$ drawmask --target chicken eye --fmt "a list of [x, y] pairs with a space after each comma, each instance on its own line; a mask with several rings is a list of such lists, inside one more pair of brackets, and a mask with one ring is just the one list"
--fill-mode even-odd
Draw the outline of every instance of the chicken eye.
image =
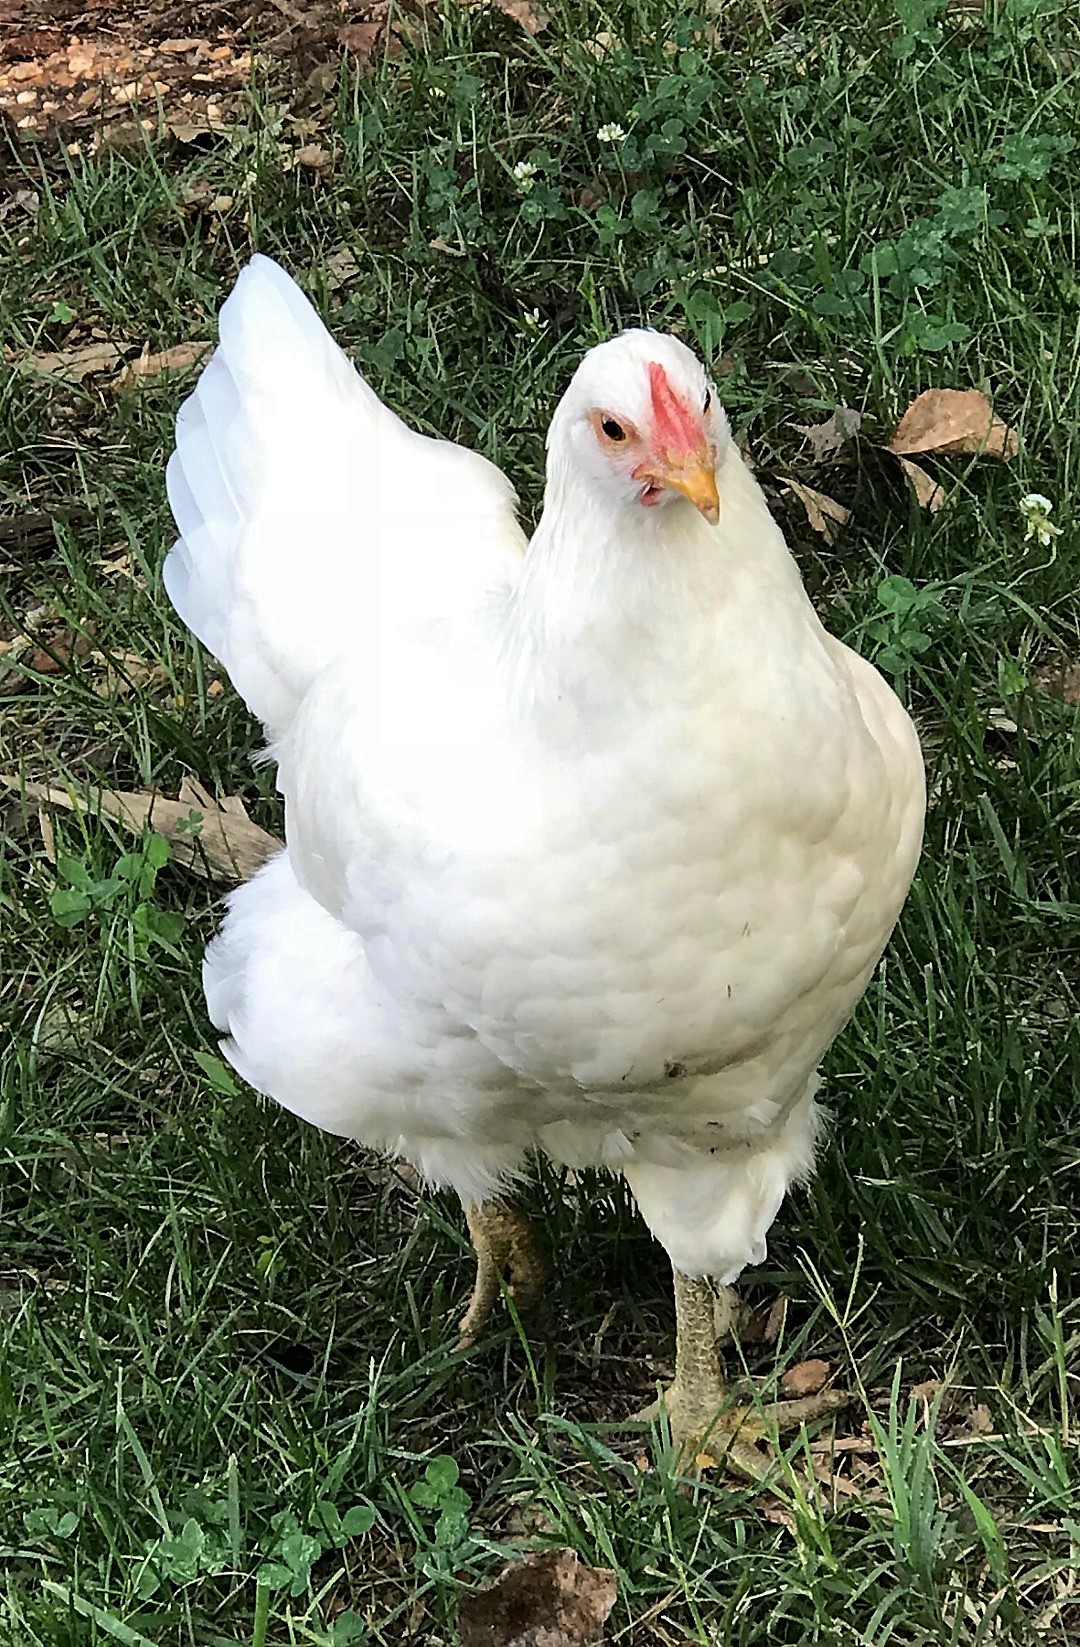
[[611, 441], [620, 442], [626, 439], [626, 433], [622, 426], [615, 420], [611, 418], [603, 418], [601, 425], [602, 431]]
[[710, 409], [712, 399], [711, 394], [711, 390], [707, 388], [705, 393], [703, 405], [703, 413], [707, 414]]

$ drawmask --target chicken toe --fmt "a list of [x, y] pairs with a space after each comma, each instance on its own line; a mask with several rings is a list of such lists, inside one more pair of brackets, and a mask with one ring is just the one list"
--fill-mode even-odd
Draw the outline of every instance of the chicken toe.
[[474, 1343], [486, 1325], [504, 1285], [519, 1310], [528, 1309], [536, 1300], [551, 1269], [537, 1239], [533, 1226], [520, 1210], [497, 1198], [479, 1203], [465, 1203], [466, 1219], [477, 1259], [476, 1277], [470, 1303], [459, 1324], [459, 1349], [466, 1349]]

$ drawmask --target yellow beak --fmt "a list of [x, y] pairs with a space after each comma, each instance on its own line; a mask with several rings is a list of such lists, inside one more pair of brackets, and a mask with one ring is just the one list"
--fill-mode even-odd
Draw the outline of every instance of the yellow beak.
[[710, 524], [716, 525], [720, 517], [720, 502], [713, 465], [706, 459], [689, 456], [681, 462], [669, 463], [650, 471], [635, 471], [635, 476], [648, 481], [655, 486], [677, 490], [686, 497]]
[[711, 463], [694, 463], [684, 467], [670, 469], [665, 478], [665, 484], [681, 492], [712, 525], [717, 525], [720, 517], [720, 501], [713, 467]]

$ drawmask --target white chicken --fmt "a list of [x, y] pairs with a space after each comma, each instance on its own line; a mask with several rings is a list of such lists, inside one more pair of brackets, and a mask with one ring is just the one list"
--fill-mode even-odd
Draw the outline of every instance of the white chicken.
[[476, 1337], [505, 1280], [524, 1305], [545, 1274], [526, 1219], [503, 1198], [539, 1150], [558, 1163], [620, 1171], [675, 1270], [677, 1358], [667, 1405], [676, 1444], [691, 1449], [716, 1421], [734, 1435], [715, 1339], [712, 1285], [759, 1261], [788, 1184], [812, 1170], [819, 1061], [861, 996], [904, 901], [920, 850], [925, 793], [919, 743], [908, 715], [875, 669], [823, 630], [699, 360], [676, 338], [636, 329], [590, 350], [550, 423], [544, 514], [527, 543], [508, 481], [482, 456], [409, 430], [359, 376], [288, 275], [257, 255], [222, 308], [219, 347], [179, 414], [167, 489], [180, 536], [165, 563], [165, 586], [180, 617], [218, 658], [266, 731], [285, 799], [287, 847], [235, 895], [204, 963], [205, 995], [227, 1059], [252, 1086], [310, 1122], [401, 1158], [463, 1200], [479, 1263], [462, 1336]]

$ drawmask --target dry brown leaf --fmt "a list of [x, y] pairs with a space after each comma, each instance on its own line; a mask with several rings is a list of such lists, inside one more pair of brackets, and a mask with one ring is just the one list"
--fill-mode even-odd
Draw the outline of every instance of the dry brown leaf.
[[123, 577], [145, 589], [145, 582], [140, 573], [132, 566], [130, 556], [125, 553], [101, 559], [95, 564], [105, 577]]
[[933, 1379], [927, 1379], [911, 1387], [910, 1395], [912, 1399], [927, 1405], [932, 1405], [941, 1393], [947, 1387], [944, 1381]]
[[[107, 1158], [122, 1155], [131, 1148], [133, 1139], [128, 1133], [99, 1132], [74, 1136], [70, 1143], [57, 1149], [54, 1155], [58, 1177], [90, 1182], [96, 1164]], [[59, 1024], [60, 1038], [53, 1037], [49, 1050], [62, 1050], [65, 1044], [69, 1047], [78, 1045], [80, 1040], [85, 1040], [90, 1024], [88, 1013], [74, 1019], [67, 1013], [67, 1035], [63, 1037], [63, 1029]]]
[[46, 675], [58, 673], [70, 659], [70, 653], [60, 654], [55, 648], [47, 650], [43, 647], [31, 647], [25, 660], [27, 668], [35, 674]]
[[765, 1494], [757, 1502], [757, 1507], [765, 1520], [794, 1532], [797, 1526], [795, 1515], [781, 1500], [770, 1494]]
[[380, 23], [348, 23], [337, 31], [337, 43], [351, 53], [364, 67], [378, 51], [385, 51], [390, 58], [398, 58], [402, 52], [402, 35], [410, 35], [410, 30], [402, 23], [391, 23], [388, 27], [384, 20]]
[[595, 36], [583, 42], [584, 48], [587, 52], [599, 61], [603, 60], [607, 55], [617, 49], [620, 43], [618, 39], [608, 31], [602, 31]]
[[57, 863], [57, 855], [55, 829], [51, 818], [44, 808], [38, 807], [37, 820], [43, 848], [46, 858], [54, 867]]
[[230, 124], [223, 118], [220, 104], [207, 103], [204, 113], [197, 117], [183, 113], [166, 117], [164, 124], [165, 130], [181, 144], [190, 144], [207, 135], [220, 135], [228, 130]]
[[609, 199], [609, 194], [604, 180], [596, 177], [592, 182], [581, 187], [577, 192], [575, 197], [576, 203], [581, 209], [587, 212], [594, 212]]
[[0, 42], [0, 61], [24, 58], [41, 58], [63, 50], [67, 39], [66, 31], [50, 28], [19, 29]]
[[[209, 879], [234, 882], [246, 879], [280, 848], [281, 842], [250, 819], [238, 795], [217, 803], [195, 779], [185, 779], [176, 801], [153, 792], [126, 792], [102, 790], [83, 796], [55, 786], [22, 781], [16, 774], [0, 774], [0, 784], [29, 798], [75, 812], [101, 812], [139, 834], [148, 824], [170, 841], [174, 861]], [[194, 834], [190, 828], [192, 811], [201, 814]]]
[[781, 476], [781, 484], [803, 503], [810, 526], [830, 544], [835, 542], [841, 528], [850, 519], [850, 510], [825, 494], [792, 479]]
[[779, 1381], [785, 1396], [796, 1398], [817, 1394], [825, 1385], [829, 1377], [831, 1368], [829, 1362], [819, 1359], [811, 1359], [800, 1363], [784, 1372]]
[[[384, 23], [378, 22], [345, 25], [339, 28], [337, 38], [340, 45], [359, 59], [362, 63], [367, 61], [381, 44], [386, 31]], [[391, 34], [390, 41], [392, 46], [395, 38]]]
[[126, 696], [132, 689], [143, 686], [160, 687], [166, 684], [168, 676], [163, 666], [150, 663], [137, 654], [119, 650], [109, 654], [99, 651], [89, 653], [89, 661], [103, 667], [103, 677], [94, 684], [94, 690], [97, 696], [107, 699]]
[[319, 63], [306, 78], [306, 85], [313, 91], [326, 94], [334, 90], [337, 83], [339, 68], [338, 62]]
[[564, 1549], [535, 1553], [507, 1565], [492, 1583], [461, 1593], [458, 1620], [461, 1647], [583, 1647], [601, 1640], [604, 1626], [618, 1595], [614, 1571], [584, 1565], [573, 1551]]
[[888, 449], [897, 454], [925, 453], [964, 454], [980, 453], [1007, 461], [1017, 454], [1019, 447], [1018, 436], [994, 414], [988, 398], [978, 390], [928, 389], [918, 396], [903, 415], [888, 443]]
[[956, 1411], [961, 1399], [960, 1394], [955, 1387], [946, 1380], [927, 1379], [913, 1386], [910, 1393], [912, 1398], [920, 1404], [922, 1421], [927, 1423], [936, 1404], [938, 1416], [943, 1419], [948, 1418]]
[[989, 1435], [993, 1433], [994, 1427], [993, 1417], [989, 1406], [984, 1403], [979, 1403], [974, 1408], [971, 1415], [970, 1426], [973, 1433], [983, 1435]]
[[764, 1341], [768, 1344], [776, 1343], [785, 1325], [790, 1301], [788, 1295], [780, 1294], [773, 1302], [769, 1310], [764, 1329]]
[[543, 8], [532, 0], [495, 0], [498, 9], [518, 23], [528, 34], [535, 36], [547, 28], [550, 22], [550, 16]]
[[811, 1450], [818, 1450], [828, 1453], [859, 1453], [876, 1456], [876, 1444], [866, 1436], [854, 1437], [842, 1437], [830, 1436], [822, 1441], [811, 1443]]
[[59, 352], [30, 352], [9, 357], [14, 369], [21, 374], [49, 374], [68, 382], [81, 382], [87, 377], [111, 371], [120, 363], [122, 357], [119, 348], [111, 342], [96, 342]]
[[169, 118], [164, 122], [165, 130], [181, 144], [192, 144], [201, 137], [210, 133], [211, 128], [204, 123], [189, 120]]
[[24, 660], [27, 668], [37, 674], [46, 675], [57, 674], [69, 666], [73, 657], [85, 657], [92, 648], [89, 634], [78, 634], [63, 624], [47, 628], [40, 626], [50, 621], [46, 615], [40, 618], [33, 614], [26, 614], [27, 630], [24, 649], [30, 654]]
[[813, 1455], [811, 1459], [811, 1467], [815, 1481], [828, 1490], [834, 1507], [839, 1496], [851, 1498], [860, 1498], [864, 1496], [861, 1490], [853, 1481], [829, 1468], [820, 1455]]
[[1033, 684], [1042, 691], [1061, 699], [1067, 704], [1074, 706], [1080, 704], [1080, 659], [1070, 661], [1062, 659], [1060, 662], [1040, 667], [1034, 671], [1032, 678]]
[[41, 1051], [56, 1054], [71, 1052], [86, 1042], [92, 1032], [93, 1024], [92, 1015], [78, 1011], [62, 1002], [55, 1002], [42, 1013], [35, 1027], [34, 1037], [37, 1046]]
[[896, 454], [901, 468], [911, 484], [919, 504], [932, 513], [939, 511], [946, 503], [946, 494], [942, 486], [923, 468], [907, 457]]
[[14, 212], [22, 211], [33, 217], [37, 216], [40, 205], [40, 197], [35, 191], [24, 189], [18, 189], [0, 204], [0, 222]]
[[360, 265], [353, 251], [346, 245], [327, 256], [324, 267], [324, 276], [328, 292], [335, 292], [360, 274]]
[[789, 1301], [786, 1295], [780, 1294], [768, 1305], [754, 1309], [746, 1308], [740, 1314], [736, 1336], [742, 1344], [776, 1343], [785, 1322]]
[[0, 1310], [10, 1313], [19, 1307], [19, 1301], [25, 1288], [29, 1285], [42, 1288], [47, 1292], [60, 1292], [68, 1290], [70, 1283], [60, 1278], [45, 1276], [40, 1269], [26, 1264], [0, 1270]]
[[826, 462], [834, 458], [848, 440], [858, 433], [862, 420], [861, 414], [841, 404], [827, 420], [815, 425], [792, 424], [793, 428], [804, 435], [810, 447], [812, 461], [816, 463]]
[[[533, 1538], [538, 1537], [551, 1538], [558, 1531], [554, 1523], [540, 1504], [527, 1501], [512, 1508], [506, 1522], [507, 1531], [515, 1537]], [[413, 1179], [401, 1176], [400, 1169], [407, 1164], [397, 1160], [384, 1169], [387, 1182], [392, 1186], [405, 1187], [414, 1194], [423, 1194], [423, 1181], [415, 1169], [409, 1168], [413, 1175]], [[365, 1174], [373, 1184], [379, 1182], [369, 1171]]]
[[311, 170], [318, 171], [324, 170], [331, 164], [332, 158], [331, 152], [318, 144], [308, 144], [296, 151], [294, 158], [296, 164]]
[[151, 354], [146, 344], [140, 356], [128, 363], [116, 379], [116, 388], [126, 389], [149, 383], [165, 374], [186, 371], [202, 360], [212, 347], [211, 343], [204, 341], [179, 343], [157, 354]]

